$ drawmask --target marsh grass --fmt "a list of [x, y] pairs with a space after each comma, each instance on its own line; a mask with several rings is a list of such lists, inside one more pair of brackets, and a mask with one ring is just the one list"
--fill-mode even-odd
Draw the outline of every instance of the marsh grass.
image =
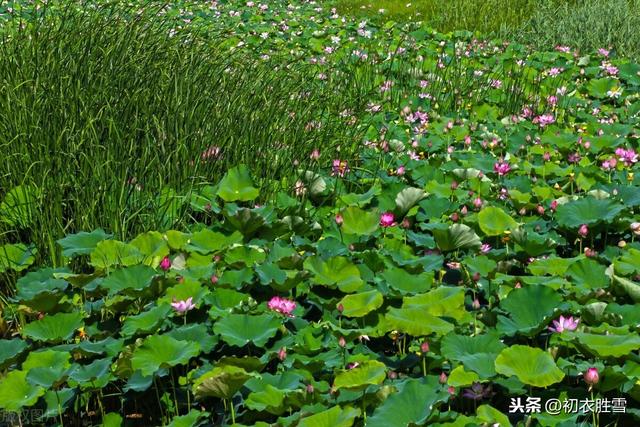
[[[185, 228], [185, 202], [193, 189], [218, 181], [231, 164], [248, 163], [260, 185], [277, 182], [294, 171], [294, 160], [303, 169], [313, 169], [309, 154], [316, 147], [330, 160], [340, 147], [343, 154], [355, 149], [357, 127], [345, 125], [344, 110], [359, 111], [364, 105], [376, 71], [363, 65], [345, 78], [318, 79], [318, 70], [303, 61], [275, 57], [267, 59], [219, 47], [227, 38], [213, 29], [172, 32], [157, 9], [151, 8], [140, 14], [116, 5], [99, 8], [71, 7], [50, 17], [46, 9], [30, 22], [15, 22], [9, 31], [4, 31], [0, 52], [0, 144], [3, 160], [0, 164], [0, 201], [17, 185], [22, 193], [23, 221], [2, 221], [0, 242], [37, 242], [40, 254], [56, 255], [55, 240], [71, 232], [101, 227], [124, 239], [148, 229]], [[266, 187], [261, 196], [268, 197], [270, 189]], [[337, 76], [339, 69], [324, 72]]]
[[549, 0], [540, 2], [532, 16], [521, 29], [512, 32], [512, 37], [537, 49], [548, 49], [558, 45], [564, 45], [579, 49], [581, 53], [586, 54], [595, 51], [599, 48], [611, 49], [615, 50], [616, 55], [623, 57], [638, 58], [640, 54], [640, 1], [636, 0], [586, 0], [579, 2], [569, 2], [559, 3]]
[[335, 4], [340, 13], [381, 21], [422, 21], [441, 32], [462, 31], [476, 32], [484, 37], [496, 37], [521, 42], [535, 49], [549, 50], [558, 45], [564, 45], [579, 49], [582, 53], [588, 53], [602, 47], [612, 49], [621, 57], [637, 58], [640, 54], [640, 32], [636, 31], [640, 24], [640, 1], [634, 0], [452, 0], [445, 1], [429, 0], [411, 1], [407, 0], [337, 0]]

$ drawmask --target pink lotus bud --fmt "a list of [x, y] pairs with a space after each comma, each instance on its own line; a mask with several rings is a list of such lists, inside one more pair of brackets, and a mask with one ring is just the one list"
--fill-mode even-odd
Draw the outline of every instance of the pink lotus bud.
[[161, 260], [160, 264], [160, 268], [165, 271], [168, 271], [171, 267], [172, 264], [170, 258], [167, 256], [166, 256]]
[[343, 348], [346, 347], [346, 342], [345, 338], [341, 336], [338, 341], [339, 346]]
[[409, 219], [408, 218], [404, 218], [401, 224], [401, 227], [407, 229], [411, 227], [411, 223]]
[[396, 174], [399, 176], [401, 176], [405, 174], [405, 167], [403, 166], [399, 166], [396, 171]]
[[550, 205], [550, 209], [553, 211], [555, 211], [557, 207], [558, 203], [556, 200], [553, 200]]
[[439, 377], [439, 383], [441, 384], [445, 384], [447, 382], [448, 378], [448, 377], [445, 372], [442, 372]]
[[387, 375], [388, 375], [388, 378], [392, 380], [397, 378], [398, 375], [397, 374], [395, 371], [389, 371]]
[[481, 306], [479, 301], [477, 298], [473, 300], [472, 304], [472, 308], [476, 310], [480, 309], [480, 305]]
[[426, 340], [422, 342], [420, 346], [420, 349], [423, 354], [429, 352], [429, 347], [428, 340], [427, 342]]
[[462, 207], [461, 210], [462, 215], [465, 215], [466, 216], [468, 212], [467, 206], [466, 205]]
[[472, 277], [472, 279], [476, 282], [478, 282], [480, 280], [481, 276], [479, 272], [475, 272]]
[[597, 368], [593, 367], [591, 367], [585, 372], [583, 376], [585, 381], [588, 385], [592, 386], [598, 383], [599, 381], [599, 373]]
[[336, 214], [335, 219], [336, 224], [339, 226], [341, 226], [343, 223], [343, 218], [341, 214]]
[[456, 222], [459, 220], [459, 216], [458, 213], [454, 212], [454, 213], [450, 215], [450, 219], [454, 222]]
[[342, 313], [344, 310], [343, 304], [341, 303], [340, 302], [337, 306], [337, 309], [339, 313]]
[[455, 387], [451, 386], [450, 385], [447, 389], [448, 393], [452, 396], [455, 396], [456, 392]]
[[540, 215], [544, 215], [545, 211], [544, 207], [542, 205], [538, 205], [537, 208], [537, 213]]
[[211, 283], [215, 285], [219, 280], [219, 277], [215, 274], [214, 273], [211, 277]]
[[451, 184], [451, 186], [450, 186], [452, 190], [456, 190], [457, 189], [459, 184], [458, 183], [458, 182], [454, 180]]
[[284, 361], [286, 359], [287, 355], [287, 353], [286, 348], [282, 347], [278, 352], [278, 358], [280, 361]]
[[306, 387], [306, 391], [309, 395], [310, 394], [314, 393], [314, 388], [312, 384], [308, 384]]
[[479, 197], [478, 197], [473, 201], [474, 207], [478, 209], [482, 207], [483, 203], [482, 199]]
[[585, 237], [587, 237], [589, 230], [587, 225], [586, 224], [582, 224], [579, 229], [578, 232], [579, 235], [584, 238]]

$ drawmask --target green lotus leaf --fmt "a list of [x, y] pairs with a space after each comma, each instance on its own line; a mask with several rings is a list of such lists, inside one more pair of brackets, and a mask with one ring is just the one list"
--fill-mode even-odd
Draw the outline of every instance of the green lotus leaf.
[[112, 273], [103, 280], [100, 286], [104, 289], [108, 290], [109, 295], [114, 295], [126, 291], [141, 291], [148, 287], [157, 273], [153, 268], [145, 265], [136, 265], [133, 266], [121, 268]]
[[498, 236], [503, 234], [507, 231], [514, 230], [518, 225], [516, 221], [501, 208], [491, 206], [482, 209], [478, 214], [478, 223], [482, 231], [488, 236]]
[[639, 303], [640, 301], [640, 284], [619, 276], [613, 275], [612, 276], [614, 287], [618, 292], [628, 295], [634, 302]]
[[538, 259], [529, 264], [527, 268], [533, 275], [543, 275], [564, 276], [569, 267], [573, 261], [572, 259], [561, 258], [556, 256], [549, 256], [548, 258]]
[[90, 385], [97, 380], [108, 381], [109, 374], [112, 363], [110, 357], [109, 358], [96, 360], [86, 365], [74, 364], [68, 372], [69, 379], [74, 381], [82, 385]]
[[448, 377], [447, 384], [451, 386], [458, 387], [469, 386], [476, 382], [480, 380], [478, 374], [472, 371], [465, 371], [464, 366], [460, 365], [451, 371]]
[[135, 246], [116, 240], [104, 240], [97, 243], [95, 248], [90, 255], [90, 262], [93, 267], [105, 270], [115, 266], [129, 266], [137, 264], [144, 260], [144, 255]]
[[343, 218], [342, 231], [346, 234], [361, 235], [371, 235], [377, 230], [379, 223], [379, 215], [377, 211], [366, 211], [352, 206], [344, 210], [341, 214]]
[[612, 222], [620, 212], [624, 209], [623, 205], [618, 204], [611, 200], [607, 199], [598, 199], [591, 197], [587, 197], [578, 200], [569, 202], [558, 206], [556, 212], [557, 220], [560, 226], [577, 229], [583, 224], [590, 225], [605, 222]]
[[343, 308], [342, 315], [349, 317], [360, 317], [364, 316], [380, 307], [383, 302], [383, 295], [379, 292], [375, 290], [365, 292], [347, 295], [340, 300], [339, 304], [342, 304]]
[[260, 248], [244, 246], [237, 246], [227, 250], [224, 257], [224, 261], [229, 265], [236, 264], [243, 264], [247, 266], [251, 266], [263, 263], [266, 257], [265, 251]]
[[47, 312], [54, 312], [60, 303], [69, 284], [66, 280], [55, 277], [59, 274], [63, 275], [68, 273], [68, 269], [64, 268], [53, 269], [51, 268], [46, 268], [37, 271], [29, 272], [18, 280], [16, 286], [16, 294], [13, 300], [30, 308], [35, 311], [46, 313]]
[[245, 405], [249, 408], [256, 411], [266, 411], [277, 415], [284, 411], [283, 405], [286, 394], [285, 392], [276, 388], [271, 385], [267, 384], [263, 390], [249, 393], [245, 401]]
[[602, 265], [592, 259], [584, 258], [573, 263], [568, 269], [566, 273], [578, 287], [587, 290], [602, 288], [606, 288], [609, 284], [610, 280], [605, 274], [606, 268]]
[[76, 394], [76, 390], [71, 388], [64, 388], [57, 390], [49, 390], [45, 393], [44, 398], [47, 407], [42, 417], [44, 419], [58, 417], [60, 412], [64, 412], [67, 410]]
[[73, 335], [76, 330], [83, 326], [83, 321], [84, 317], [82, 313], [78, 312], [72, 313], [61, 313], [53, 315], [47, 315], [42, 319], [27, 324], [23, 329], [23, 336], [39, 341], [56, 342], [69, 340]]
[[162, 258], [169, 255], [170, 249], [167, 241], [162, 234], [156, 231], [151, 231], [138, 235], [135, 239], [130, 242], [130, 244], [138, 249], [148, 260], [147, 264], [157, 266]]
[[166, 335], [167, 335], [180, 341], [189, 342], [187, 343], [198, 342], [203, 353], [207, 353], [213, 350], [218, 341], [217, 337], [209, 334], [207, 326], [201, 323], [199, 324], [188, 325], [170, 330]]
[[593, 79], [588, 82], [587, 87], [590, 95], [597, 98], [604, 98], [609, 97], [607, 93], [613, 89], [617, 84], [617, 80], [610, 78], [602, 78], [600, 79]]
[[454, 224], [445, 229], [434, 229], [433, 234], [437, 245], [439, 249], [445, 252], [454, 251], [459, 249], [478, 248], [482, 245], [481, 241], [478, 235], [469, 227], [463, 224]]
[[43, 387], [47, 389], [62, 380], [65, 375], [67, 369], [71, 366], [70, 362], [71, 354], [68, 352], [48, 349], [41, 351], [29, 353], [28, 357], [22, 365], [22, 370], [28, 372], [27, 381], [34, 385]]
[[217, 288], [204, 297], [206, 304], [213, 307], [209, 310], [209, 316], [215, 318], [224, 316], [231, 312], [234, 308], [240, 305], [250, 297], [247, 294], [236, 291], [237, 290], [222, 288]]
[[240, 165], [229, 170], [220, 182], [217, 195], [226, 202], [243, 201], [251, 201], [258, 197], [260, 193], [259, 189], [253, 186], [253, 181], [249, 172], [249, 169], [244, 165]]
[[472, 336], [449, 334], [442, 339], [441, 346], [441, 354], [448, 359], [463, 363], [464, 367], [477, 373], [484, 379], [492, 377], [496, 375], [494, 364], [496, 356], [506, 347], [495, 334], [488, 334]]
[[229, 314], [216, 322], [213, 328], [214, 332], [219, 335], [226, 342], [231, 345], [242, 347], [250, 343], [258, 347], [263, 347], [267, 342], [271, 338], [276, 334], [281, 324], [281, 320], [273, 315], [267, 314], [258, 315], [238, 314]]
[[522, 383], [538, 387], [546, 387], [559, 382], [563, 379], [565, 375], [557, 366], [550, 354], [540, 349], [521, 345], [514, 345], [501, 351], [495, 361], [495, 368], [497, 373], [507, 376], [516, 376]]
[[436, 377], [428, 377], [425, 379], [408, 379], [401, 386], [400, 390], [390, 396], [378, 407], [374, 411], [372, 416], [367, 419], [367, 427], [405, 427], [411, 425], [422, 425], [436, 408], [438, 402], [445, 402], [449, 397], [447, 391], [439, 384]]
[[418, 308], [423, 310], [428, 314], [435, 316], [453, 319], [460, 323], [470, 317], [466, 311], [464, 305], [464, 289], [460, 287], [441, 286], [426, 293], [409, 296], [403, 298], [403, 308]]
[[121, 415], [117, 413], [113, 412], [104, 415], [102, 426], [103, 427], [121, 427], [123, 423], [123, 419]]
[[514, 242], [528, 255], [532, 257], [536, 257], [546, 253], [552, 252], [557, 244], [554, 240], [544, 235], [528, 231], [523, 227], [519, 227], [512, 231], [511, 236]]
[[356, 206], [363, 207], [368, 205], [372, 201], [374, 197], [380, 195], [382, 191], [381, 187], [379, 183], [376, 183], [369, 188], [365, 193], [349, 193], [340, 195], [338, 199], [340, 203], [341, 203], [347, 206]]
[[[512, 290], [507, 297], [500, 302], [500, 308], [508, 313], [508, 316], [498, 315], [498, 321], [497, 330], [506, 335], [512, 335], [519, 333], [529, 336], [535, 335], [545, 327], [549, 318], [554, 314], [554, 310], [560, 307], [562, 303], [562, 296], [550, 287], [542, 285], [532, 285], [517, 289]], [[531, 303], [535, 300], [535, 304]]]
[[410, 209], [416, 205], [423, 199], [427, 197], [427, 193], [423, 189], [419, 188], [411, 187], [406, 187], [398, 193], [395, 200], [396, 206], [401, 215], [402, 216], [407, 213]]
[[425, 336], [434, 333], [440, 335], [444, 335], [450, 332], [454, 329], [454, 324], [448, 322], [426, 312], [423, 308], [414, 306], [406, 308], [390, 308], [385, 316], [386, 326], [387, 330], [396, 330], [414, 336]]
[[381, 275], [384, 280], [389, 284], [389, 286], [403, 293], [411, 293], [413, 294], [427, 291], [432, 287], [434, 280], [433, 273], [428, 273], [412, 274], [403, 269], [397, 268], [388, 268]]
[[477, 408], [476, 413], [478, 420], [489, 425], [496, 425], [496, 423], [501, 427], [511, 427], [511, 423], [507, 415], [504, 414], [495, 408], [489, 405], [482, 405]]
[[27, 371], [10, 371], [7, 375], [0, 379], [0, 409], [12, 412], [19, 412], [22, 408], [31, 406], [35, 404], [39, 398], [45, 394], [45, 388], [39, 386], [33, 385], [26, 380], [27, 375]]
[[361, 410], [347, 406], [343, 407], [335, 406], [334, 407], [300, 419], [300, 420], [296, 427], [351, 427], [358, 416], [360, 416]]
[[621, 275], [625, 276], [635, 274], [640, 274], [640, 250], [634, 248], [630, 248], [629, 250], [616, 259], [614, 261], [615, 272]]
[[224, 234], [207, 229], [203, 229], [193, 234], [186, 247], [187, 251], [206, 254], [223, 250], [232, 245], [241, 243], [243, 239], [242, 233], [237, 231], [228, 236]]
[[137, 315], [127, 317], [122, 324], [121, 333], [124, 336], [132, 336], [138, 333], [151, 333], [156, 332], [171, 311], [171, 306], [164, 304], [150, 309]]
[[355, 391], [360, 391], [367, 388], [370, 385], [377, 385], [382, 383], [386, 377], [386, 365], [380, 361], [370, 360], [361, 363], [354, 368], [339, 372], [336, 376], [333, 385], [337, 389], [345, 389]]
[[0, 369], [4, 369], [8, 365], [14, 362], [16, 358], [28, 348], [28, 344], [24, 341], [18, 338], [8, 340], [0, 339]]
[[253, 377], [259, 377], [259, 374], [248, 372], [241, 368], [231, 365], [224, 365], [226, 366], [215, 367], [210, 371], [197, 378], [193, 385], [193, 392], [198, 400], [207, 397], [215, 397], [225, 399], [231, 399], [247, 380]]
[[10, 270], [18, 272], [25, 270], [35, 261], [36, 248], [32, 245], [28, 246], [20, 243], [16, 244], [7, 244], [0, 246], [0, 273]]
[[202, 424], [201, 420], [209, 416], [209, 413], [193, 409], [189, 410], [188, 414], [174, 417], [167, 427], [194, 427], [198, 426]]
[[600, 357], [620, 357], [628, 355], [640, 348], [640, 336], [636, 334], [613, 335], [615, 334], [602, 335], [589, 333], [575, 333], [579, 342], [588, 348], [591, 352]]
[[191, 342], [187, 345], [182, 341], [177, 340], [167, 335], [154, 335], [147, 338], [140, 347], [134, 351], [131, 360], [131, 366], [133, 370], [140, 370], [143, 376], [150, 376], [162, 368], [167, 368], [179, 365], [184, 365], [188, 363], [190, 359], [200, 354], [200, 345], [196, 342]]
[[337, 286], [342, 292], [354, 292], [360, 289], [364, 283], [361, 278], [360, 270], [347, 257], [334, 257], [325, 261], [316, 255], [305, 260], [304, 264], [304, 268], [314, 273], [314, 277], [312, 278], [312, 282], [322, 285], [331, 286]]
[[110, 239], [114, 236], [111, 234], [105, 233], [105, 231], [99, 228], [91, 232], [80, 232], [75, 234], [71, 234], [57, 241], [63, 250], [62, 255], [66, 257], [74, 257], [80, 255], [89, 255], [96, 247], [99, 242]]

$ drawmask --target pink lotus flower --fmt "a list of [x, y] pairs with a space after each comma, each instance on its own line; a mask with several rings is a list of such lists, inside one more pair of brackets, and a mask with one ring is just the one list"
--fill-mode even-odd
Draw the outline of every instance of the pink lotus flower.
[[320, 151], [318, 149], [314, 149], [311, 154], [310, 157], [312, 160], [318, 160], [320, 157]]
[[485, 254], [489, 252], [492, 248], [491, 245], [484, 243], [486, 244], [482, 244], [480, 248], [481, 253]]
[[380, 220], [380, 225], [383, 227], [389, 227], [395, 225], [395, 217], [393, 213], [389, 212], [386, 212], [381, 215]]
[[405, 174], [405, 167], [403, 166], [399, 166], [396, 171], [396, 174], [399, 176], [401, 176]]
[[599, 373], [597, 368], [593, 367], [587, 369], [583, 376], [586, 383], [591, 387], [599, 382]]
[[201, 159], [204, 161], [210, 160], [214, 160], [220, 158], [221, 152], [221, 148], [217, 146], [211, 146], [204, 150], [201, 154]]
[[332, 176], [336, 175], [340, 177], [344, 177], [347, 172], [348, 174], [349, 170], [349, 169], [347, 161], [343, 161], [338, 159], [333, 160], [332, 172]]
[[196, 307], [195, 306], [192, 301], [192, 297], [190, 297], [186, 300], [177, 301], [176, 302], [175, 297], [171, 305], [178, 313], [183, 314], [184, 314]]
[[549, 327], [550, 330], [554, 332], [561, 333], [565, 330], [573, 331], [577, 329], [580, 319], [575, 319], [571, 316], [566, 318], [561, 315], [559, 319], [553, 321], [554, 327]]
[[274, 296], [268, 303], [268, 308], [274, 311], [285, 315], [291, 317], [295, 317], [291, 313], [295, 310], [296, 306], [296, 302], [285, 298], [282, 298], [278, 296]]
[[166, 256], [161, 260], [160, 265], [159, 265], [162, 270], [167, 271], [170, 269], [172, 264], [170, 258], [167, 256]]
[[499, 176], [503, 176], [507, 174], [511, 169], [509, 163], [506, 163], [502, 161], [501, 161], [494, 164], [494, 171], [498, 173]]
[[587, 237], [588, 233], [589, 232], [588, 227], [586, 224], [582, 224], [579, 228], [578, 233], [580, 236], [584, 238]]

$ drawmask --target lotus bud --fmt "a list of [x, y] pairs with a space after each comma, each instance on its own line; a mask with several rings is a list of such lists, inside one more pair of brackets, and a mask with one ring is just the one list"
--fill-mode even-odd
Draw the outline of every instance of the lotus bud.
[[439, 383], [441, 384], [445, 384], [447, 382], [448, 378], [448, 377], [445, 372], [442, 372], [439, 377]]
[[590, 386], [593, 386], [599, 382], [599, 373], [597, 368], [593, 367], [590, 368], [583, 374], [585, 382]]
[[171, 267], [171, 261], [169, 257], [167, 256], [166, 256], [161, 260], [160, 264], [160, 268], [165, 271], [168, 271]]
[[420, 346], [420, 349], [423, 354], [429, 352], [429, 347], [428, 340], [427, 342], [426, 340], [422, 342]]
[[346, 341], [344, 337], [342, 336], [341, 336], [338, 341], [339, 346], [343, 348], [346, 347]]
[[285, 360], [287, 356], [287, 352], [285, 347], [282, 347], [278, 352], [278, 358], [280, 361], [284, 361]]

